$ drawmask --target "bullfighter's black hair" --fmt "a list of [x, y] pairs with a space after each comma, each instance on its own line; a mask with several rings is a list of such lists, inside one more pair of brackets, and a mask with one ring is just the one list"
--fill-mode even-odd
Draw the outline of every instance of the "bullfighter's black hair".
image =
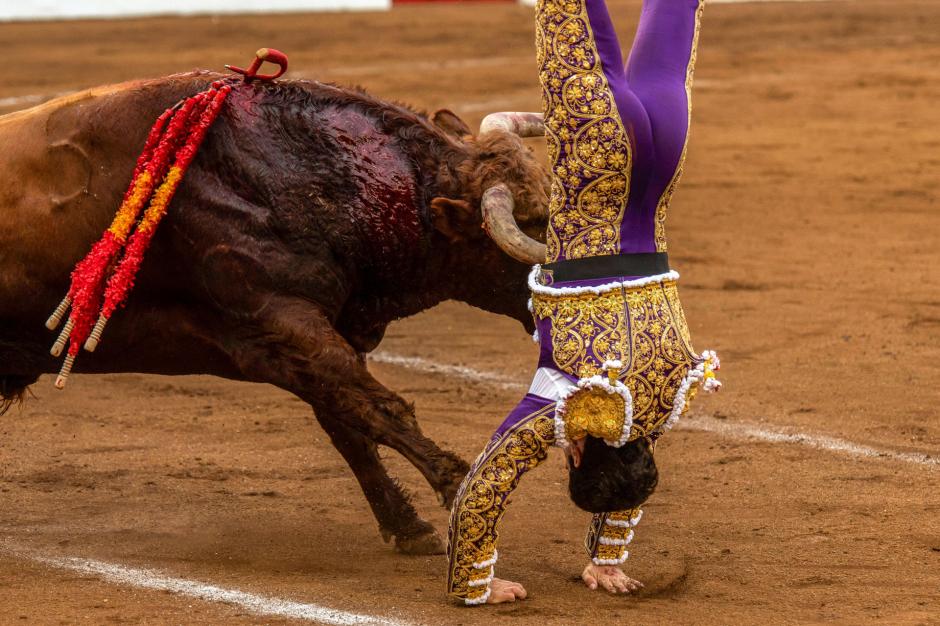
[[640, 438], [617, 448], [610, 446], [600, 439], [588, 436], [580, 465], [576, 469], [572, 463], [569, 469], [569, 491], [572, 501], [581, 509], [594, 513], [614, 512], [634, 508], [645, 502], [654, 491], [658, 481], [658, 474], [650, 444], [645, 438]]

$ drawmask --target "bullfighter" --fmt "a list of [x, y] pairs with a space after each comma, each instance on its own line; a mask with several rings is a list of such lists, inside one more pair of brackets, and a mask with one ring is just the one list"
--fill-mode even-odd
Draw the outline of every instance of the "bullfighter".
[[552, 445], [564, 448], [568, 459], [570, 496], [579, 507], [593, 513], [585, 544], [590, 559], [581, 576], [589, 588], [628, 593], [643, 586], [621, 571], [645, 502], [659, 479], [652, 453], [656, 439], [678, 421], [698, 388], [712, 391], [720, 386], [713, 372], [720, 366], [715, 352], [694, 353], [677, 290], [678, 275], [669, 265], [664, 227], [666, 213], [684, 167], [691, 116], [691, 87], [704, 0], [645, 0], [631, 53], [625, 64], [604, 0], [539, 0], [536, 9], [536, 46], [552, 184], [544, 264], [534, 266], [528, 280], [540, 351], [538, 367], [528, 392], [493, 435], [464, 480], [452, 508], [448, 540], [448, 594], [469, 605], [511, 601], [527, 597], [523, 585], [495, 578], [498, 526], [510, 497], [523, 475], [543, 461]]

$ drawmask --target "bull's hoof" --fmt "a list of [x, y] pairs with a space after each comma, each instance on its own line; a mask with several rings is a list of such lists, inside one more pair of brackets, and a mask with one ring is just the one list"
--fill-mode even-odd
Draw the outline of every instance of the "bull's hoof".
[[429, 528], [412, 535], [400, 537], [396, 536], [395, 541], [395, 545], [396, 549], [399, 553], [418, 556], [444, 554], [445, 552], [445, 546], [443, 540], [433, 528]]

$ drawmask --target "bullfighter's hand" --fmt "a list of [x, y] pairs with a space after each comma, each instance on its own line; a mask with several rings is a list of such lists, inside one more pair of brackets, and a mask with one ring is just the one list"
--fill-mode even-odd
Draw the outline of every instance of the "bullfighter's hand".
[[491, 604], [497, 604], [507, 602], [513, 602], [517, 599], [526, 599], [527, 593], [521, 584], [497, 578], [493, 578], [490, 584], [491, 593], [486, 603]]
[[642, 583], [626, 576], [620, 567], [607, 565], [605, 566], [589, 563], [585, 568], [582, 574], [582, 579], [586, 585], [593, 590], [599, 586], [614, 594], [621, 593], [629, 593], [644, 587]]

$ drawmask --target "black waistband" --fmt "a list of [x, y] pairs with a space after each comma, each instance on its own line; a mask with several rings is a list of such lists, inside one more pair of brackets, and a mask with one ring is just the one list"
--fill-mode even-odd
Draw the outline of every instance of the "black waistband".
[[666, 273], [670, 271], [667, 253], [663, 252], [597, 256], [561, 261], [542, 265], [542, 270], [551, 273], [553, 282], [562, 282], [622, 276], [643, 277]]

